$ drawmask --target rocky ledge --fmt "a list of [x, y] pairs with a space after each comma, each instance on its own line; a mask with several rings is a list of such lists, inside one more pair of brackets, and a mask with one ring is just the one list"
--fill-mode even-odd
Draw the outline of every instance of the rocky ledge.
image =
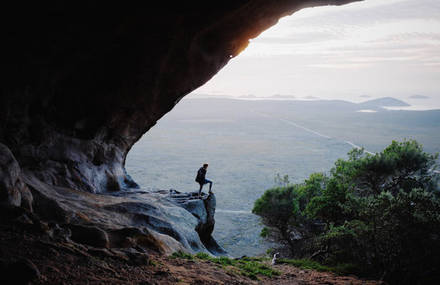
[[204, 192], [201, 199], [198, 198], [198, 192], [182, 193], [174, 190], [170, 190], [170, 197], [178, 206], [182, 207], [192, 214], [199, 221], [195, 229], [199, 236], [204, 246], [214, 255], [225, 255], [226, 253], [222, 247], [218, 245], [214, 238], [211, 236], [214, 229], [215, 221], [216, 198], [213, 192], [206, 195]]
[[180, 250], [192, 252], [205, 252], [217, 255], [226, 253], [216, 242], [211, 235], [214, 229], [215, 221], [214, 217], [216, 204], [215, 194], [203, 195], [200, 200], [197, 196], [198, 192], [182, 193], [175, 190], [150, 192], [138, 190], [118, 191], [107, 194], [96, 194], [61, 186], [56, 186], [43, 182], [31, 171], [21, 170], [14, 156], [7, 148], [0, 144], [0, 158], [3, 163], [0, 166], [0, 186], [8, 195], [4, 198], [10, 198], [2, 203], [0, 209], [3, 213], [0, 219], [5, 222], [23, 222], [42, 226], [51, 237], [102, 248], [135, 248], [139, 246], [167, 254]]
[[[10, 152], [0, 151], [0, 157], [6, 162], [0, 170], [0, 186], [13, 192], [16, 187], [22, 187], [27, 192], [16, 192], [23, 199], [29, 199], [26, 207], [20, 207], [4, 204], [0, 209], [2, 211], [1, 220], [8, 223], [22, 223], [29, 224], [42, 229], [53, 239], [78, 243], [99, 248], [137, 248], [167, 254], [180, 250], [191, 252], [204, 252], [217, 255], [225, 253], [212, 237], [215, 221], [214, 217], [216, 203], [215, 194], [205, 195], [200, 199], [196, 199], [197, 193], [181, 193], [174, 190], [151, 192], [137, 190], [114, 192], [110, 195], [90, 193], [66, 187], [51, 185], [41, 181], [29, 171], [20, 171], [18, 164]], [[10, 174], [19, 172], [20, 176], [14, 176]]]

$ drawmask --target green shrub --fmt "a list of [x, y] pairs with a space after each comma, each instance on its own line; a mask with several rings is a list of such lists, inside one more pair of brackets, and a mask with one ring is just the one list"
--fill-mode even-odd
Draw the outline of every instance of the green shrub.
[[[435, 276], [440, 279], [440, 269], [435, 265], [440, 263], [440, 224], [439, 175], [435, 172], [438, 155], [433, 155], [423, 152], [422, 146], [415, 141], [394, 142], [378, 154], [365, 154], [362, 149], [354, 149], [348, 153], [349, 158], [336, 161], [328, 176], [319, 173], [313, 174], [302, 183], [268, 190], [255, 202], [253, 212], [260, 216], [268, 229], [263, 231], [266, 237], [273, 238], [288, 246], [294, 254], [313, 257], [327, 264], [354, 264], [354, 266], [345, 266], [344, 270], [362, 268], [363, 273], [378, 278], [382, 277], [391, 282], [408, 284], [429, 281]], [[298, 266], [309, 267], [318, 270], [334, 270], [338, 267], [323, 267], [303, 259], [294, 261]], [[291, 238], [294, 232], [301, 232], [303, 242], [298, 246], [300, 241]], [[324, 226], [313, 229], [314, 224]]]
[[265, 227], [263, 227], [263, 229], [261, 231], [260, 236], [264, 238], [269, 236], [269, 230], [270, 232], [269, 228]]

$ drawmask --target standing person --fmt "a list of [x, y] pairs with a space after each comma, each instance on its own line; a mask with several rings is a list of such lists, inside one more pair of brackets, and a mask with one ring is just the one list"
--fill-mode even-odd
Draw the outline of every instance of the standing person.
[[198, 194], [199, 198], [201, 198], [201, 193], [203, 186], [204, 185], [209, 183], [210, 184], [209, 189], [209, 193], [212, 193], [211, 190], [213, 182], [207, 179], [206, 180], [206, 176], [208, 165], [206, 162], [198, 171], [197, 174], [195, 181], [199, 183], [200, 185], [199, 193]]

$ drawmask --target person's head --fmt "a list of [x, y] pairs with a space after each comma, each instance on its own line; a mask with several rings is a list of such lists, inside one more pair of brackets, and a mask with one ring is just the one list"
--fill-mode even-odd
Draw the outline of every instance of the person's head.
[[208, 168], [208, 164], [206, 162], [204, 165], [203, 163], [203, 168], [207, 169]]

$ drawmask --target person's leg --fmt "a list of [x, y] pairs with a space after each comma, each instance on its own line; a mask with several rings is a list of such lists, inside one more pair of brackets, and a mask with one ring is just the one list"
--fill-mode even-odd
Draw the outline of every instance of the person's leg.
[[203, 183], [199, 183], [200, 186], [198, 196], [201, 197], [201, 192], [203, 187]]
[[211, 190], [213, 182], [211, 180], [205, 179], [205, 183], [209, 183], [209, 192], [211, 192]]

